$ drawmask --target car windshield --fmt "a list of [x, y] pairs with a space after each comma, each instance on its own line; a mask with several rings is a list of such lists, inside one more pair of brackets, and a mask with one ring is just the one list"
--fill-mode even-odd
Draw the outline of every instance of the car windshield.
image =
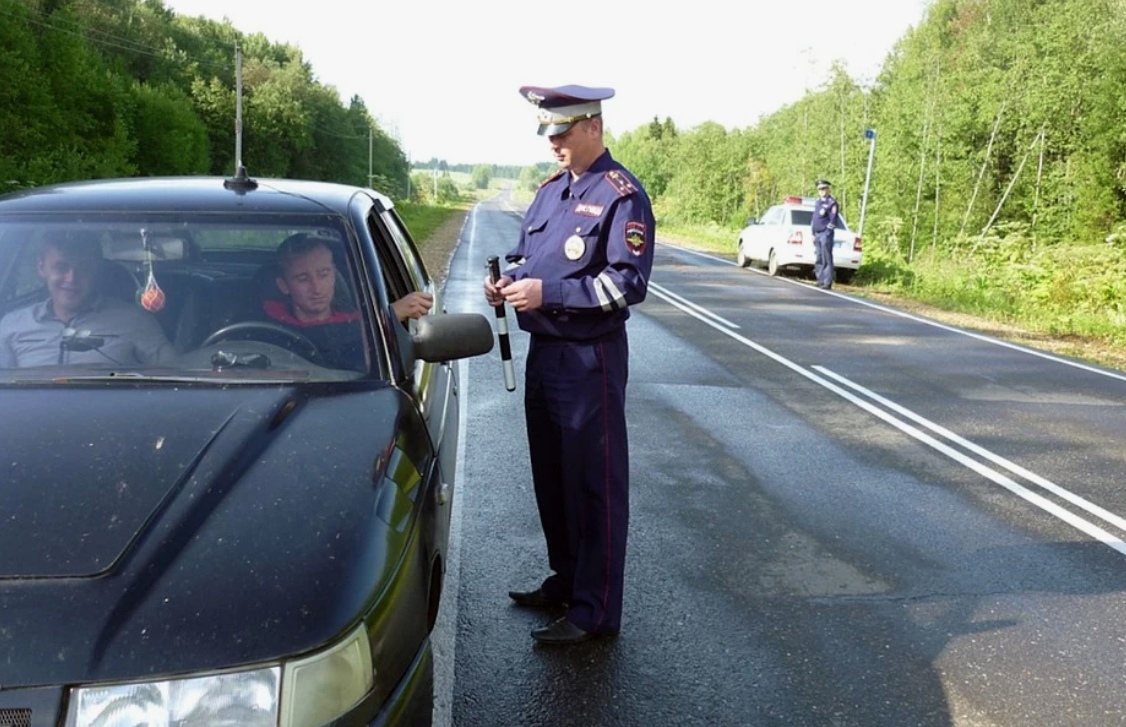
[[332, 215], [245, 214], [119, 215], [0, 218], [0, 382], [155, 379], [176, 381], [269, 382], [352, 379], [365, 374], [373, 360], [370, 327], [357, 303], [354, 245], [345, 219]]

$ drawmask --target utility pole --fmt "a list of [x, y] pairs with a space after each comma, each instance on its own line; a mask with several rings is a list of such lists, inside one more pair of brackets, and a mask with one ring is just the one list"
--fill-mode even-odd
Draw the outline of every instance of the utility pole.
[[865, 138], [869, 139], [870, 145], [864, 189], [862, 199], [860, 217], [857, 232], [857, 236], [862, 237], [866, 210], [869, 196], [871, 174], [873, 165], [874, 151], [876, 140], [876, 131], [870, 128], [865, 130]]

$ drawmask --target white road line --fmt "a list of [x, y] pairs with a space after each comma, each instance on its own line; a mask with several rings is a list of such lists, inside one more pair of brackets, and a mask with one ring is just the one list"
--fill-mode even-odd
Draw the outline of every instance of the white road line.
[[[1018, 496], [1126, 556], [1126, 542], [1014, 481], [996, 470], [974, 460], [839, 386], [732, 330], [739, 326], [651, 282], [650, 287], [658, 297], [739, 342], [825, 388], [1012, 492]], [[813, 367], [818, 371], [870, 396], [881, 403], [975, 453], [1044, 489], [1112, 525], [1126, 531], [1126, 520], [1043, 478], [948, 431], [820, 367]], [[1125, 381], [1126, 376], [1061, 358], [1032, 349], [942, 324], [867, 301], [829, 291], [818, 291], [921, 323], [1090, 372]], [[736, 263], [684, 248], [677, 248], [702, 257], [732, 265]]]
[[708, 317], [732, 329], [739, 329], [738, 325], [726, 319], [711, 312], [705, 308], [689, 301], [663, 287], [651, 282], [647, 288], [660, 297], [671, 303], [675, 301], [691, 308], [703, 315]]
[[888, 408], [983, 458], [1023, 478], [1082, 509], [1109, 524], [1126, 532], [1126, 518], [1120, 517], [1048, 480], [976, 444], [961, 437], [933, 422], [855, 383], [840, 375], [821, 366], [812, 366], [815, 370], [840, 382]]
[[[835, 291], [814, 289], [803, 283], [787, 278], [775, 278], [819, 293], [828, 295], [941, 329], [1020, 352], [1114, 379], [1126, 381], [1126, 374], [1119, 373], [1063, 358], [1044, 352], [985, 335], [941, 323], [872, 302], [856, 296], [843, 294]], [[669, 245], [682, 251], [722, 263], [738, 267], [736, 262], [675, 245]], [[766, 275], [763, 271], [751, 269], [755, 273]]]
[[1006, 476], [939, 441], [924, 432], [821, 376], [753, 341], [719, 325], [690, 307], [670, 299], [668, 302], [720, 332], [775, 361], [881, 419], [903, 432], [1010, 491], [1025, 500], [1120, 553], [1126, 556], [1126, 542], [1014, 481]]
[[[468, 424], [468, 404], [470, 388], [468, 359], [457, 361], [459, 437], [456, 458], [456, 469], [445, 577], [439, 611], [432, 639], [434, 653], [434, 694], [432, 718], [434, 727], [449, 727], [452, 723], [452, 713], [455, 678], [457, 630], [460, 584], [460, 558], [463, 510], [461, 503], [465, 495], [465, 454]], [[464, 238], [468, 226], [468, 240], [459, 239], [459, 243], [468, 242], [470, 254], [476, 239], [476, 218], [477, 204], [461, 227], [461, 237]]]

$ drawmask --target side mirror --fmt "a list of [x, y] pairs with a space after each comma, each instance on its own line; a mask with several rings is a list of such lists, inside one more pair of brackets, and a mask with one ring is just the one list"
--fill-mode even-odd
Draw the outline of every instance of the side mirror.
[[411, 348], [414, 358], [430, 362], [442, 362], [475, 356], [491, 352], [495, 339], [491, 325], [485, 316], [475, 313], [443, 313], [424, 316], [417, 320], [415, 328], [411, 336]]
[[756, 219], [758, 218], [750, 217], [746, 219], [745, 226], [749, 226], [757, 224], [758, 220]]

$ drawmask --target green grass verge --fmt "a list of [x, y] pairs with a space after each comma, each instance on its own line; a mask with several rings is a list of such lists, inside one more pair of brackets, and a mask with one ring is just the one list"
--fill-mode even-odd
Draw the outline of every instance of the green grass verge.
[[718, 225], [692, 226], [663, 222], [658, 219], [656, 233], [659, 240], [666, 241], [692, 249], [708, 252], [725, 258], [736, 259], [736, 248], [739, 232], [722, 227]]
[[[924, 254], [909, 264], [894, 246], [876, 236], [865, 236], [865, 259], [853, 283], [857, 294], [878, 293], [925, 304], [941, 310], [971, 315], [1048, 336], [1085, 339], [1117, 350], [1126, 347], [1126, 245], [1036, 245], [1017, 231], [1002, 238], [947, 241], [942, 258]], [[657, 222], [657, 238], [734, 260], [738, 231], [719, 227], [668, 224]]]
[[457, 211], [464, 208], [465, 204], [449, 205], [425, 205], [407, 202], [400, 202], [395, 204], [395, 209], [403, 220], [417, 245], [423, 246], [433, 233]]

